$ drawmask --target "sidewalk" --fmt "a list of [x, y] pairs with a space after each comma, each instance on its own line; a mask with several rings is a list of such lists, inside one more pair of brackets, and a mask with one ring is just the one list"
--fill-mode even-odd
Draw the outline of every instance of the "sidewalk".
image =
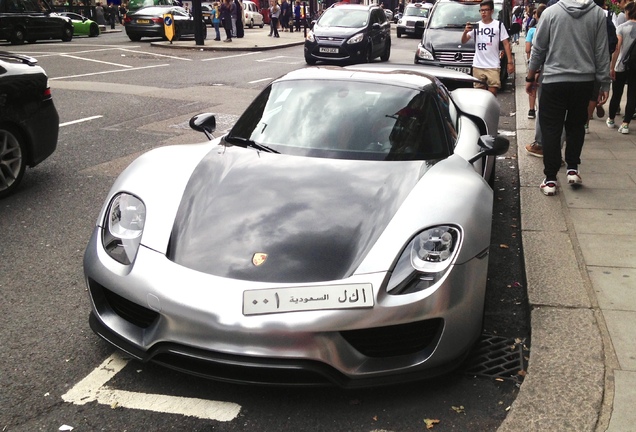
[[[580, 169], [585, 186], [577, 191], [563, 184], [557, 197], [545, 197], [538, 188], [543, 176], [542, 159], [529, 156], [523, 147], [534, 140], [534, 120], [527, 120], [528, 99], [525, 93], [526, 55], [519, 44], [516, 48], [516, 100], [517, 136], [523, 241], [531, 315], [532, 339], [528, 373], [509, 414], [499, 431], [539, 430], [596, 431], [623, 431], [636, 430], [636, 311], [636, 129], [629, 135], [622, 135], [605, 125], [604, 119], [590, 120], [590, 133], [586, 136]], [[559, 181], [566, 180], [562, 171]]]

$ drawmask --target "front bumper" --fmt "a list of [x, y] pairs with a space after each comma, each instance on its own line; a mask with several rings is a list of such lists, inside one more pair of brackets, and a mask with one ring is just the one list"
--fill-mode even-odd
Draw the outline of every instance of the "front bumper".
[[121, 266], [107, 255], [101, 245], [101, 229], [96, 227], [86, 251], [84, 267], [92, 305], [91, 326], [97, 334], [128, 354], [142, 361], [153, 361], [185, 372], [227, 381], [310, 385], [331, 383], [344, 387], [351, 387], [394, 383], [420, 376], [437, 375], [457, 366], [480, 335], [488, 259], [476, 259], [452, 269], [435, 287], [415, 294], [395, 296], [384, 293], [382, 285], [387, 273], [355, 275], [345, 281], [335, 281], [332, 285], [346, 283], [372, 283], [375, 299], [375, 307], [363, 309], [320, 310], [243, 316], [243, 291], [281, 286], [225, 279], [189, 270], [166, 259], [165, 255], [142, 246], [132, 267]]
[[[306, 58], [312, 58], [317, 61], [332, 62], [340, 62], [344, 63], [349, 62], [362, 62], [366, 60], [366, 55], [368, 44], [366, 40], [355, 44], [347, 44], [346, 41], [333, 43], [323, 42], [310, 42], [306, 41], [304, 47], [304, 54]], [[336, 52], [322, 52], [326, 50], [334, 51]]]

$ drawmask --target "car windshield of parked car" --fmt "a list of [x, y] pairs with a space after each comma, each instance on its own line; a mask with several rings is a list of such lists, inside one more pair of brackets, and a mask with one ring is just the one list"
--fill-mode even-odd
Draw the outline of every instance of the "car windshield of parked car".
[[[464, 28], [467, 22], [474, 23], [481, 21], [481, 17], [479, 11], [480, 3], [457, 2], [453, 1], [449, 2], [443, 2], [436, 5], [434, 13], [431, 16], [428, 28]], [[493, 16], [497, 17], [502, 7], [502, 3], [495, 3], [494, 12]]]
[[254, 147], [265, 146], [281, 153], [315, 157], [364, 160], [431, 160], [445, 158], [450, 153], [433, 90], [419, 90], [386, 84], [344, 81], [321, 81], [319, 86], [312, 80], [295, 80], [274, 83], [261, 93], [240, 118], [225, 139], [228, 144], [240, 144], [254, 143]]
[[411, 7], [407, 7], [404, 14], [406, 16], [422, 17], [424, 18], [428, 17], [430, 9], [429, 8]]
[[339, 8], [335, 7], [327, 10], [320, 18], [317, 24], [322, 27], [333, 27], [356, 28], [366, 27], [369, 17], [369, 12], [365, 10], [354, 10], [343, 8]]

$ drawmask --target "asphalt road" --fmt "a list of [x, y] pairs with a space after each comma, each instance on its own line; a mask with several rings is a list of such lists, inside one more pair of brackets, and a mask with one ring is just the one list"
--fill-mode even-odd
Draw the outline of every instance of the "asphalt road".
[[[173, 50], [151, 47], [147, 40], [132, 44], [122, 32], [91, 38], [75, 38], [71, 43], [45, 42], [17, 47], [0, 44], [0, 49], [33, 55], [48, 73], [61, 124], [58, 149], [52, 157], [27, 173], [19, 193], [0, 202], [0, 431], [55, 431], [68, 424], [76, 431], [274, 431], [417, 431], [426, 430], [426, 420], [439, 420], [432, 430], [488, 431], [497, 429], [519, 389], [516, 381], [466, 373], [467, 366], [437, 379], [378, 389], [347, 391], [332, 388], [312, 389], [269, 388], [223, 384], [180, 374], [157, 366], [126, 361], [90, 331], [87, 320], [89, 304], [82, 272], [83, 252], [104, 197], [119, 172], [138, 155], [157, 146], [203, 141], [205, 137], [186, 128], [191, 115], [206, 111], [217, 112], [220, 131], [230, 127], [251, 100], [272, 79], [288, 71], [305, 66], [301, 47], [251, 53], [231, 53]], [[515, 141], [511, 135], [511, 151], [497, 162], [496, 198], [484, 332], [510, 341], [527, 339], [529, 330], [519, 226], [519, 201]], [[514, 95], [511, 90], [500, 94], [501, 110], [500, 131], [514, 132]], [[391, 62], [411, 64], [417, 39], [393, 39]], [[208, 417], [203, 419], [193, 407], [204, 407]]]

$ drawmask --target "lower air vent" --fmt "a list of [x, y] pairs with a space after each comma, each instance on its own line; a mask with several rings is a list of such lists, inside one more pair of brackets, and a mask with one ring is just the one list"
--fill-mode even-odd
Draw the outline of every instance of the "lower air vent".
[[128, 300], [104, 288], [102, 288], [105, 300], [117, 315], [129, 322], [141, 328], [146, 328], [150, 326], [158, 316], [158, 313]]

